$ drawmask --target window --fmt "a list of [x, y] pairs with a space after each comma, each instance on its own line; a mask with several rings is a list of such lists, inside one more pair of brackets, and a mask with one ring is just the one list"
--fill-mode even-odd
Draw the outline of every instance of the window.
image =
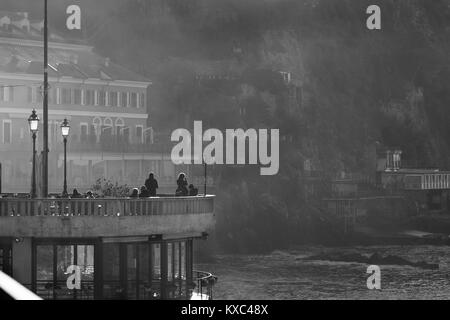
[[140, 93], [139, 96], [139, 108], [144, 108], [145, 106], [145, 95], [142, 93]]
[[118, 294], [118, 290], [120, 287], [120, 249], [120, 245], [115, 243], [108, 243], [103, 245], [103, 296], [108, 298], [112, 297], [116, 297]]
[[61, 88], [56, 88], [56, 104], [61, 104]]
[[130, 139], [130, 135], [129, 131], [130, 133], [129, 127], [124, 127], [122, 130], [122, 138], [123, 142], [128, 143], [129, 143]]
[[151, 283], [150, 274], [150, 258], [149, 260], [150, 247], [148, 243], [143, 244], [137, 244], [138, 271], [139, 270], [138, 276], [139, 282], [137, 288], [137, 292], [138, 296], [137, 298], [145, 299], [149, 297], [145, 290], [147, 283]]
[[103, 142], [111, 142], [111, 137], [113, 133], [112, 131], [113, 129], [113, 123], [111, 119], [110, 118], [106, 118], [103, 123], [103, 125], [101, 131], [101, 138]]
[[181, 277], [182, 279], [186, 279], [186, 257], [185, 242], [181, 242], [180, 245], [180, 267]]
[[143, 143], [143, 126], [141, 125], [137, 125], [136, 128], [136, 139], [138, 142], [139, 143]]
[[96, 130], [97, 130], [95, 125], [94, 124], [90, 124], [88, 130], [88, 141], [92, 142], [96, 142], [97, 141]]
[[137, 105], [137, 93], [133, 92], [131, 93], [130, 94], [130, 105], [131, 107], [135, 107], [136, 109]]
[[85, 93], [86, 93], [85, 98], [85, 105], [94, 105], [94, 91], [92, 90], [86, 90]]
[[151, 260], [150, 247], [148, 243], [104, 243], [103, 248], [103, 298], [110, 299], [152, 299], [160, 297], [160, 286], [156, 285], [159, 280], [152, 282], [150, 278]]
[[43, 100], [43, 92], [41, 87], [34, 89], [34, 100], [35, 98], [34, 102], [41, 103]]
[[6, 86], [4, 87], [0, 87], [0, 101], [9, 102], [13, 102], [14, 100], [14, 87], [10, 87]]
[[156, 280], [161, 279], [161, 245], [158, 243], [153, 243], [155, 244], [151, 244], [151, 253], [152, 269], [151, 267], [152, 273], [152, 279]]
[[53, 88], [49, 88], [48, 91], [48, 101], [51, 105], [52, 104], [56, 102], [57, 104], [57, 99], [58, 95], [57, 93], [57, 89]]
[[173, 244], [171, 243], [167, 243], [167, 279], [169, 282], [173, 280]]
[[116, 132], [116, 134], [117, 136], [122, 135], [122, 130], [124, 126], [124, 122], [122, 118], [117, 118], [115, 122]]
[[119, 106], [118, 105], [118, 93], [113, 91], [110, 91], [109, 94], [109, 105], [115, 107]]
[[73, 90], [74, 94], [74, 103], [75, 105], [79, 105], [83, 104], [81, 102], [81, 95], [82, 97], [81, 89], [75, 89]]
[[11, 120], [3, 120], [3, 143], [6, 144], [10, 144], [11, 142], [11, 138], [12, 134], [11, 129]]
[[61, 96], [60, 101], [61, 104], [71, 104], [71, 89], [69, 88], [61, 88], [60, 92]]
[[80, 140], [81, 142], [85, 142], [88, 141], [88, 124], [86, 123], [80, 123]]
[[174, 272], [173, 270], [174, 279], [179, 279], [181, 278], [180, 273], [180, 258], [179, 256], [180, 252], [179, 247], [179, 243], [177, 242], [175, 242], [173, 246], [173, 257]]
[[[12, 250], [10, 245], [2, 245], [0, 242], [0, 270], [9, 275], [12, 275]], [[0, 293], [0, 298], [1, 296], [1, 291]]]
[[[94, 245], [74, 244], [61, 245], [51, 244], [46, 245], [42, 244], [35, 246], [36, 258], [36, 267], [33, 271], [35, 275], [34, 285], [38, 295], [45, 299], [94, 299]], [[73, 266], [80, 268], [81, 284], [81, 289], [69, 289], [66, 284], [69, 276], [74, 273]]]
[[98, 91], [98, 98], [97, 105], [104, 106], [106, 105], [106, 92], [104, 91]]
[[151, 127], [150, 127], [145, 130], [145, 142], [148, 144], [153, 144], [154, 138], [153, 132], [153, 128]]
[[125, 92], [121, 92], [120, 95], [120, 106], [123, 107], [127, 107], [128, 105], [128, 100], [127, 93]]
[[50, 121], [48, 131], [49, 129], [49, 142], [52, 143], [56, 142], [57, 141], [62, 141], [62, 138], [60, 134], [59, 133], [60, 124], [62, 124], [55, 121]]
[[6, 101], [13, 102], [14, 102], [14, 87], [9, 87], [8, 90], [9, 88], [8, 93], [8, 100]]
[[33, 89], [32, 87], [28, 87], [26, 88], [27, 92], [27, 101], [28, 103], [32, 103], [33, 101]]
[[105, 118], [104, 122], [104, 126], [112, 127], [113, 125], [113, 123], [111, 119], [109, 118]]
[[102, 122], [100, 118], [99, 117], [95, 117], [93, 120], [93, 122], [92, 122], [94, 126], [98, 128], [99, 127], [101, 126]]

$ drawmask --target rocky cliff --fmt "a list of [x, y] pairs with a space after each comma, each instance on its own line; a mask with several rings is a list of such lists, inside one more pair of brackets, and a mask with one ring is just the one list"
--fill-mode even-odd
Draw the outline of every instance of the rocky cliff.
[[[193, 120], [203, 120], [205, 126], [220, 128], [281, 128], [280, 173], [273, 177], [261, 177], [253, 167], [239, 168], [223, 166], [214, 170], [218, 182], [217, 227], [216, 237], [220, 247], [230, 251], [265, 250], [298, 242], [331, 240], [334, 236], [330, 231], [317, 228], [322, 218], [310, 195], [322, 191], [309, 189], [308, 175], [315, 174], [330, 177], [343, 174], [373, 175], [373, 146], [377, 143], [401, 148], [405, 157], [417, 165], [449, 167], [450, 126], [450, 71], [449, 67], [450, 1], [442, 0], [340, 0], [241, 0], [100, 1], [89, 5], [90, 37], [96, 45], [96, 50], [153, 79], [150, 124], [160, 131], [191, 125]], [[366, 29], [367, 7], [376, 3], [381, 8], [382, 30]]]

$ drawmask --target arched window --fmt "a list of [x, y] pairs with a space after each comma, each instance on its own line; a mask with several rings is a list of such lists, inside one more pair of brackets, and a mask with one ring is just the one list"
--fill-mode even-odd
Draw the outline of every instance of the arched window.
[[124, 122], [122, 118], [117, 118], [115, 122], [115, 130], [116, 128], [115, 134], [118, 136], [122, 134], [121, 130], [122, 130], [124, 126]]
[[102, 126], [102, 122], [101, 118], [97, 117], [95, 117], [92, 122], [91, 129], [92, 130], [89, 130], [90, 133], [95, 135], [98, 136], [100, 135], [100, 130]]
[[113, 126], [113, 122], [112, 122], [111, 118], [105, 118], [103, 122], [103, 126], [106, 127], [111, 127]]
[[112, 118], [105, 118], [103, 122], [102, 130], [101, 135], [102, 139], [105, 141], [106, 139], [108, 142], [112, 135], [113, 125], [113, 121], [110, 119]]

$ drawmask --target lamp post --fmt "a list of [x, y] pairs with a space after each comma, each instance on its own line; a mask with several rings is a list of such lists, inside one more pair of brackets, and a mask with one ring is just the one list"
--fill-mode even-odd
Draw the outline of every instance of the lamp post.
[[61, 130], [63, 138], [64, 144], [64, 179], [63, 192], [63, 196], [67, 196], [68, 195], [67, 188], [67, 165], [66, 167], [67, 159], [67, 138], [69, 134], [70, 128], [70, 127], [69, 123], [67, 119], [64, 119], [61, 125]]
[[48, 87], [49, 89], [48, 80], [48, 33], [47, 4], [47, 0], [44, 0], [44, 64], [44, 68], [43, 101], [43, 140], [42, 163], [42, 195], [44, 198], [48, 196], [48, 155], [49, 151], [48, 144]]
[[30, 130], [32, 134], [33, 146], [33, 150], [32, 171], [32, 181], [31, 198], [35, 198], [36, 196], [36, 175], [35, 170], [36, 164], [35, 166], [36, 158], [36, 134], [38, 130], [39, 118], [36, 113], [36, 109], [33, 109], [31, 114], [28, 119]]

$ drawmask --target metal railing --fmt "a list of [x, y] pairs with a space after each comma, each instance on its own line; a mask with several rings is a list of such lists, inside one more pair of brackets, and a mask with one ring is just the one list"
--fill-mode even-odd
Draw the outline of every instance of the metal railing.
[[67, 286], [66, 280], [59, 280], [55, 282], [51, 280], [36, 280], [36, 294], [40, 297], [47, 300], [52, 300], [56, 299], [63, 300], [72, 299], [85, 300], [89, 300], [94, 299], [94, 281], [90, 281], [82, 280], [80, 283], [80, 289], [68, 289]]
[[437, 172], [435, 173], [411, 174], [406, 174], [404, 180], [405, 190], [441, 190], [450, 189], [450, 172]]
[[103, 138], [98, 142], [91, 137], [78, 141], [75, 136], [74, 139], [69, 142], [68, 149], [72, 152], [108, 152], [131, 153], [168, 153], [172, 148], [174, 144], [169, 142], [167, 143], [144, 143], [134, 142], [132, 143], [128, 141], [114, 137]]
[[[125, 281], [115, 280], [104, 280], [101, 285], [101, 299], [124, 300], [150, 300], [161, 299], [161, 290], [163, 289], [161, 281], [155, 279], [150, 282], [145, 281], [129, 280]], [[166, 295], [165, 299], [180, 299], [213, 300], [213, 287], [217, 281], [217, 277], [208, 272], [200, 271], [194, 271], [194, 283], [189, 284], [185, 278], [167, 282], [164, 288]], [[74, 299], [81, 300], [90, 300], [95, 299], [95, 285], [93, 280], [82, 280], [80, 284], [80, 289], [68, 289], [65, 280], [59, 280], [55, 282], [51, 280], [37, 280], [35, 284], [35, 289], [36, 297], [47, 300], [70, 300]], [[31, 288], [32, 284], [22, 285], [24, 292], [32, 295]]]
[[212, 213], [214, 206], [214, 195], [207, 195], [205, 196], [177, 197], [161, 197], [141, 198], [137, 199], [131, 198], [108, 198], [86, 199], [76, 199], [62, 198], [56, 199], [48, 198], [44, 199], [0, 198], [0, 217], [17, 216], [134, 216], [190, 214], [197, 214]]
[[203, 299], [212, 300], [213, 298], [213, 287], [217, 281], [218, 280], [217, 276], [215, 276], [212, 274], [208, 272], [202, 271], [198, 271], [194, 270], [194, 278], [196, 282], [196, 287], [194, 291], [194, 295], [195, 293], [199, 299]]

